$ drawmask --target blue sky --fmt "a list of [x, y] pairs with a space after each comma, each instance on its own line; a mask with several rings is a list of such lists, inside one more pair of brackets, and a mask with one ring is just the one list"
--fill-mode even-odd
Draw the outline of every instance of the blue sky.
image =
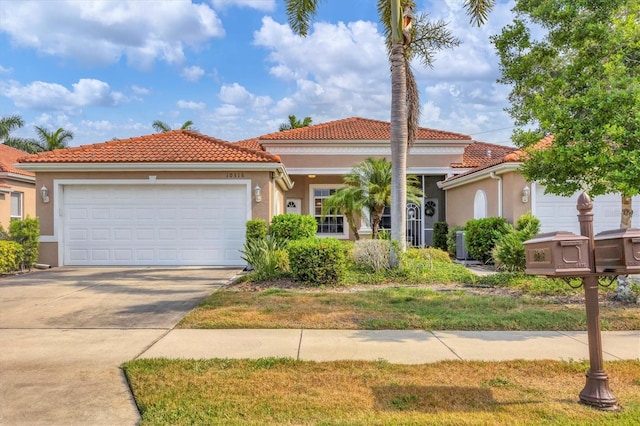
[[[322, 0], [308, 38], [293, 35], [287, 25], [283, 0], [109, 0], [105, 1], [1, 0], [0, 7], [0, 116], [20, 114], [27, 124], [13, 136], [35, 137], [34, 125], [56, 129], [61, 127], [74, 133], [73, 146], [153, 133], [152, 122], [159, 119], [176, 128], [189, 119], [200, 132], [232, 142], [276, 131], [288, 115], [309, 116], [317, 123], [355, 116], [389, 121], [390, 91], [389, 66], [375, 0]], [[471, 27], [462, 7], [463, 0], [418, 1], [418, 13], [427, 11], [432, 19], [444, 19], [462, 44], [457, 48], [439, 53], [433, 68], [424, 68], [419, 62], [414, 65], [422, 107], [421, 126], [469, 134], [477, 140], [509, 145], [513, 122], [504, 111], [510, 88], [495, 82], [499, 75], [498, 60], [488, 38], [511, 21], [513, 1], [498, 1], [485, 27]]]

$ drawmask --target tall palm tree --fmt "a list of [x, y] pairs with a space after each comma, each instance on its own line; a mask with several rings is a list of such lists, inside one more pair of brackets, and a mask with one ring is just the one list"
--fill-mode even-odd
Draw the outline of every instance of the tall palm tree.
[[[168, 124], [160, 120], [156, 120], [152, 123], [152, 127], [158, 132], [167, 132], [173, 130]], [[180, 130], [196, 130], [193, 126], [193, 122], [190, 120], [186, 120], [180, 128]]]
[[307, 116], [301, 121], [294, 115], [289, 115], [288, 117], [289, 123], [282, 123], [279, 127], [279, 131], [282, 131], [309, 126], [312, 122], [312, 117]]
[[[372, 231], [372, 238], [377, 238], [380, 225], [386, 207], [390, 205], [392, 194], [392, 164], [386, 158], [368, 158], [362, 162], [355, 165], [352, 170], [343, 177], [343, 182], [346, 186], [340, 188], [323, 202], [323, 214], [342, 214], [346, 216], [348, 223], [357, 240], [359, 237], [355, 220], [356, 214], [362, 217], [362, 212], [365, 208], [370, 216]], [[418, 203], [423, 194], [420, 188], [418, 179], [414, 176], [408, 176], [406, 180], [407, 184], [406, 191], [407, 197], [410, 201]]]
[[30, 153], [34, 153], [39, 151], [36, 141], [32, 139], [16, 137], [11, 136], [11, 132], [24, 126], [24, 122], [21, 116], [16, 115], [1, 117], [0, 120], [0, 139], [3, 144]]
[[[409, 65], [411, 59], [418, 58], [427, 66], [432, 66], [435, 53], [439, 50], [456, 46], [460, 42], [447, 30], [445, 21], [427, 21], [425, 14], [413, 19], [412, 11], [415, 6], [415, 0], [378, 0], [378, 9], [385, 32], [391, 68], [391, 85], [392, 89], [391, 116], [392, 190], [391, 210], [392, 222], [392, 238], [398, 242], [403, 251], [406, 246], [406, 172], [407, 151], [415, 136], [419, 121], [419, 102], [417, 86]], [[288, 21], [290, 26], [295, 33], [304, 36], [308, 34], [311, 21], [316, 12], [318, 0], [286, 0]], [[464, 0], [464, 6], [473, 23], [480, 25], [486, 21], [489, 12], [495, 4], [495, 0]]]
[[40, 126], [35, 126], [39, 141], [39, 146], [41, 151], [52, 151], [58, 149], [65, 148], [68, 146], [68, 142], [72, 140], [74, 136], [72, 132], [59, 127], [56, 131], [50, 131], [47, 129]]

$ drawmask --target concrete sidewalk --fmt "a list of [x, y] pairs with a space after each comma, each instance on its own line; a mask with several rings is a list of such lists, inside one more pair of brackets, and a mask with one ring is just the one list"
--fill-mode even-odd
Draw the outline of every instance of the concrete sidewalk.
[[[551, 331], [523, 331], [513, 332], [491, 331], [429, 331], [411, 330], [402, 331], [269, 329], [209, 330], [185, 329], [174, 329], [141, 354], [139, 358], [165, 357], [170, 358], [241, 358], [286, 357], [303, 360], [320, 361], [347, 360], [385, 360], [391, 363], [406, 364], [430, 363], [445, 360], [475, 360], [498, 361], [520, 359], [584, 360], [589, 358], [587, 332]], [[616, 332], [602, 332], [603, 357], [605, 361], [620, 360], [640, 360], [640, 331], [620, 331]]]

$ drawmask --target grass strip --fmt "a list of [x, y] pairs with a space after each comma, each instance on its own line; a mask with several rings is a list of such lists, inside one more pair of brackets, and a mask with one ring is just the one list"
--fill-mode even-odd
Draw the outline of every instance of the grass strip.
[[128, 362], [123, 366], [142, 416], [141, 426], [206, 424], [211, 425], [318, 425], [338, 424], [359, 425], [528, 425], [636, 425], [640, 415], [640, 361], [615, 361], [606, 364], [611, 388], [623, 410], [617, 413], [599, 411], [577, 403], [578, 394], [585, 384], [584, 372], [589, 368], [587, 362], [533, 361], [483, 362], [445, 361], [433, 364], [397, 365], [384, 362], [349, 361], [320, 363], [287, 359], [264, 358], [256, 360], [231, 360], [227, 359], [187, 360], [147, 359]]
[[[479, 330], [514, 331], [541, 330], [554, 330], [586, 331], [585, 307], [580, 305], [564, 305], [540, 298], [525, 296], [518, 297], [473, 295], [461, 290], [446, 292], [437, 292], [427, 288], [395, 287], [382, 289], [351, 292], [332, 292], [274, 289], [259, 291], [236, 291], [222, 290], [215, 292], [184, 318], [177, 326], [183, 328], [295, 328], [318, 329], [368, 329]], [[631, 305], [627, 308], [601, 308], [600, 317], [603, 330], [616, 331], [640, 329], [640, 307]]]

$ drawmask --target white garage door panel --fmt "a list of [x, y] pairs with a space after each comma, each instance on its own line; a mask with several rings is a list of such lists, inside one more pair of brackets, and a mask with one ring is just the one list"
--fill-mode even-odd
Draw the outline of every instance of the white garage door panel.
[[[561, 197], [549, 194], [544, 194], [544, 187], [538, 186], [536, 190], [536, 207], [533, 214], [541, 220], [541, 232], [568, 231], [579, 234], [578, 211], [576, 207], [579, 194], [575, 194], [570, 197]], [[617, 193], [598, 196], [593, 198], [594, 228], [595, 233], [619, 228], [621, 213], [621, 197]], [[632, 218], [632, 227], [640, 227], [640, 197], [634, 197], [631, 204], [635, 214]]]
[[240, 252], [244, 243], [245, 223], [247, 219], [247, 191], [245, 185], [112, 185], [73, 185], [64, 187], [64, 238], [63, 243], [64, 265], [241, 265]]

